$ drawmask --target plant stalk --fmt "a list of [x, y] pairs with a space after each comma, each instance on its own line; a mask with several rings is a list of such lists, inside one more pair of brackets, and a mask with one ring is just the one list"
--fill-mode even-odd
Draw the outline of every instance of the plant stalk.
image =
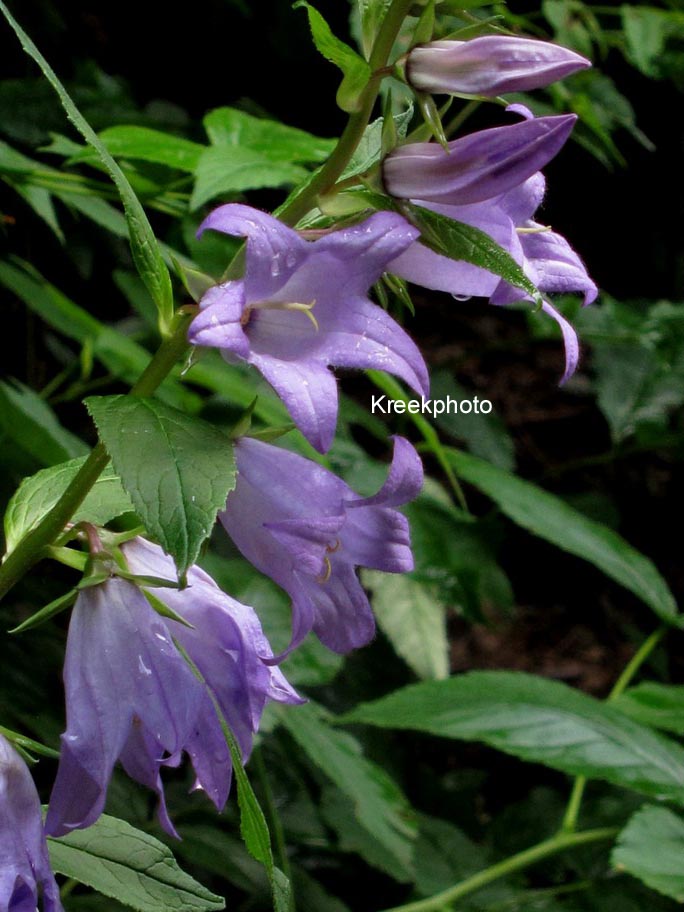
[[614, 828], [600, 828], [577, 833], [560, 833], [549, 839], [504, 860], [431, 897], [388, 909], [382, 912], [444, 912], [460, 899], [504, 877], [525, 869], [538, 862], [565, 850], [589, 844], [613, 839], [617, 834], [618, 830]]

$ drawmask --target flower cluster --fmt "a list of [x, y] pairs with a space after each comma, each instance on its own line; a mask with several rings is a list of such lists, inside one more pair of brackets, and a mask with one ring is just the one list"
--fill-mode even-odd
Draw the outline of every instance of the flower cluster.
[[[398, 436], [386, 481], [375, 495], [363, 498], [323, 466], [279, 446], [243, 436], [235, 445], [238, 475], [219, 520], [243, 556], [291, 596], [292, 640], [282, 656], [274, 656], [254, 610], [230, 597], [198, 566], [190, 568], [184, 589], [155, 585], [176, 578], [173, 562], [156, 544], [139, 537], [122, 543], [110, 576], [90, 578], [80, 589], [71, 617], [64, 669], [67, 723], [44, 831], [55, 837], [93, 824], [102, 813], [113, 768], [119, 761], [130, 777], [157, 794], [159, 822], [170, 835], [177, 835], [165, 804], [162, 771], [190, 757], [196, 782], [220, 811], [229, 793], [233, 761], [222, 727], [228, 725], [246, 762], [267, 701], [294, 704], [302, 701], [277, 666], [312, 630], [328, 648], [340, 654], [368, 643], [374, 634], [374, 617], [355, 570], [360, 566], [399, 574], [414, 568], [407, 520], [396, 508], [417, 496], [423, 481], [422, 463], [410, 442]], [[207, 290], [187, 335], [192, 344], [218, 348], [226, 359], [251, 363], [278, 393], [303, 436], [322, 454], [332, 445], [337, 421], [338, 391], [332, 368], [378, 369], [398, 376], [421, 396], [429, 396], [428, 370], [416, 345], [400, 325], [368, 297], [369, 288], [387, 271], [422, 286], [506, 304], [523, 294], [487, 269], [440, 255], [421, 243], [418, 230], [397, 212], [377, 212], [337, 231], [325, 229], [313, 242], [271, 216], [241, 204], [227, 204], [213, 211], [200, 227], [247, 239], [244, 274]], [[514, 258], [541, 293], [580, 291], [588, 304], [598, 293], [581, 261], [563, 237], [534, 220], [546, 187], [541, 169], [559, 152], [574, 126], [574, 114], [536, 118], [518, 104], [511, 107], [523, 120], [453, 140], [445, 151], [438, 143], [408, 143], [392, 151], [382, 163], [382, 181], [389, 196], [419, 205], [483, 231]], [[468, 41], [440, 41], [412, 49], [405, 61], [406, 80], [419, 91], [487, 96], [539, 87], [589, 65], [580, 55], [537, 41], [493, 35]], [[27, 769], [13, 748], [0, 735], [0, 912], [34, 912], [41, 896], [44, 912], [60, 912], [61, 904], [48, 859], [38, 797]], [[578, 348], [575, 332], [547, 300], [542, 308], [559, 322], [566, 342], [566, 379], [576, 368]]]

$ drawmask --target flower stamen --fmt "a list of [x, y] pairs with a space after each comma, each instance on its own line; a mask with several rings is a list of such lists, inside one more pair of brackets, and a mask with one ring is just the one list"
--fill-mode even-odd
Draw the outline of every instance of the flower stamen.
[[325, 556], [324, 558], [325, 568], [325, 572], [320, 576], [316, 577], [316, 581], [321, 584], [327, 583], [330, 578], [332, 574], [332, 566], [329, 557]]
[[320, 327], [311, 309], [316, 305], [316, 299], [314, 299], [308, 303], [298, 302], [289, 302], [267, 301], [253, 303], [245, 307], [240, 319], [241, 326], [245, 326], [248, 323], [254, 310], [273, 310], [296, 311], [304, 313], [311, 321], [317, 332]]

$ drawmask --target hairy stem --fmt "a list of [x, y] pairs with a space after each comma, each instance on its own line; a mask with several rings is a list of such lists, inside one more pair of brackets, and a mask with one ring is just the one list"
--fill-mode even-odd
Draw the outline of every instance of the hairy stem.
[[504, 860], [431, 897], [388, 909], [383, 912], [444, 912], [460, 899], [502, 878], [527, 868], [540, 861], [567, 849], [598, 842], [612, 840], [619, 830], [611, 828], [602, 828], [576, 833], [560, 833], [555, 836]]

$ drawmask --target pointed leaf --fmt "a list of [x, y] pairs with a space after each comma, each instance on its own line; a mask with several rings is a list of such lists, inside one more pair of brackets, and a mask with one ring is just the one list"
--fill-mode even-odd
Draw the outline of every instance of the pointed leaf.
[[228, 437], [212, 425], [198, 418], [189, 416], [154, 399], [119, 395], [104, 397], [91, 397], [85, 401], [103, 442], [143, 524], [174, 559], [181, 578], [196, 559], [202, 544], [211, 532], [218, 510], [224, 506], [228, 494], [235, 486], [236, 475], [233, 446]]
[[616, 532], [578, 512], [559, 498], [479, 458], [449, 449], [448, 458], [458, 475], [490, 496], [506, 515], [519, 525], [559, 547], [592, 563], [608, 576], [642, 599], [661, 618], [670, 623], [679, 623], [680, 618], [675, 600], [666, 583], [653, 563], [630, 545]]
[[404, 688], [384, 698], [358, 707], [343, 717], [344, 722], [363, 722], [385, 728], [409, 729], [457, 739], [481, 741], [524, 760], [540, 763], [571, 775], [600, 779], [661, 799], [666, 798], [684, 805], [684, 748], [634, 722], [612, 707], [557, 682], [526, 674], [510, 672], [471, 672], [448, 680], [424, 682]]
[[25, 52], [35, 61], [58, 96], [69, 119], [84, 138], [96, 151], [115, 185], [122, 200], [129, 230], [132, 255], [137, 268], [158, 308], [163, 326], [168, 325], [173, 313], [173, 294], [169, 272], [164, 262], [156, 239], [143, 208], [123, 172], [100, 139], [78, 109], [59, 79], [33, 42], [12, 16], [4, 3], [0, 1], [0, 10], [18, 38]]
[[75, 831], [58, 839], [48, 838], [51, 865], [55, 872], [74, 879], [121, 903], [141, 912], [206, 912], [225, 909], [225, 900], [211, 892], [180, 869], [170, 849], [153, 837], [114, 817], [103, 815], [97, 822], [85, 830]]
[[[4, 525], [7, 553], [11, 552], [22, 538], [41, 521], [54, 506], [78, 472], [85, 461], [85, 456], [43, 470], [24, 480], [10, 500], [5, 514]], [[133, 505], [110, 464], [104, 470], [72, 518], [73, 523], [85, 521], [98, 525], [103, 525], [120, 515], [133, 511]]]
[[619, 871], [625, 871], [641, 880], [648, 886], [680, 903], [684, 903], [684, 867], [681, 862], [684, 855], [684, 819], [665, 808], [646, 805], [634, 815], [620, 835], [611, 856], [611, 862]]

